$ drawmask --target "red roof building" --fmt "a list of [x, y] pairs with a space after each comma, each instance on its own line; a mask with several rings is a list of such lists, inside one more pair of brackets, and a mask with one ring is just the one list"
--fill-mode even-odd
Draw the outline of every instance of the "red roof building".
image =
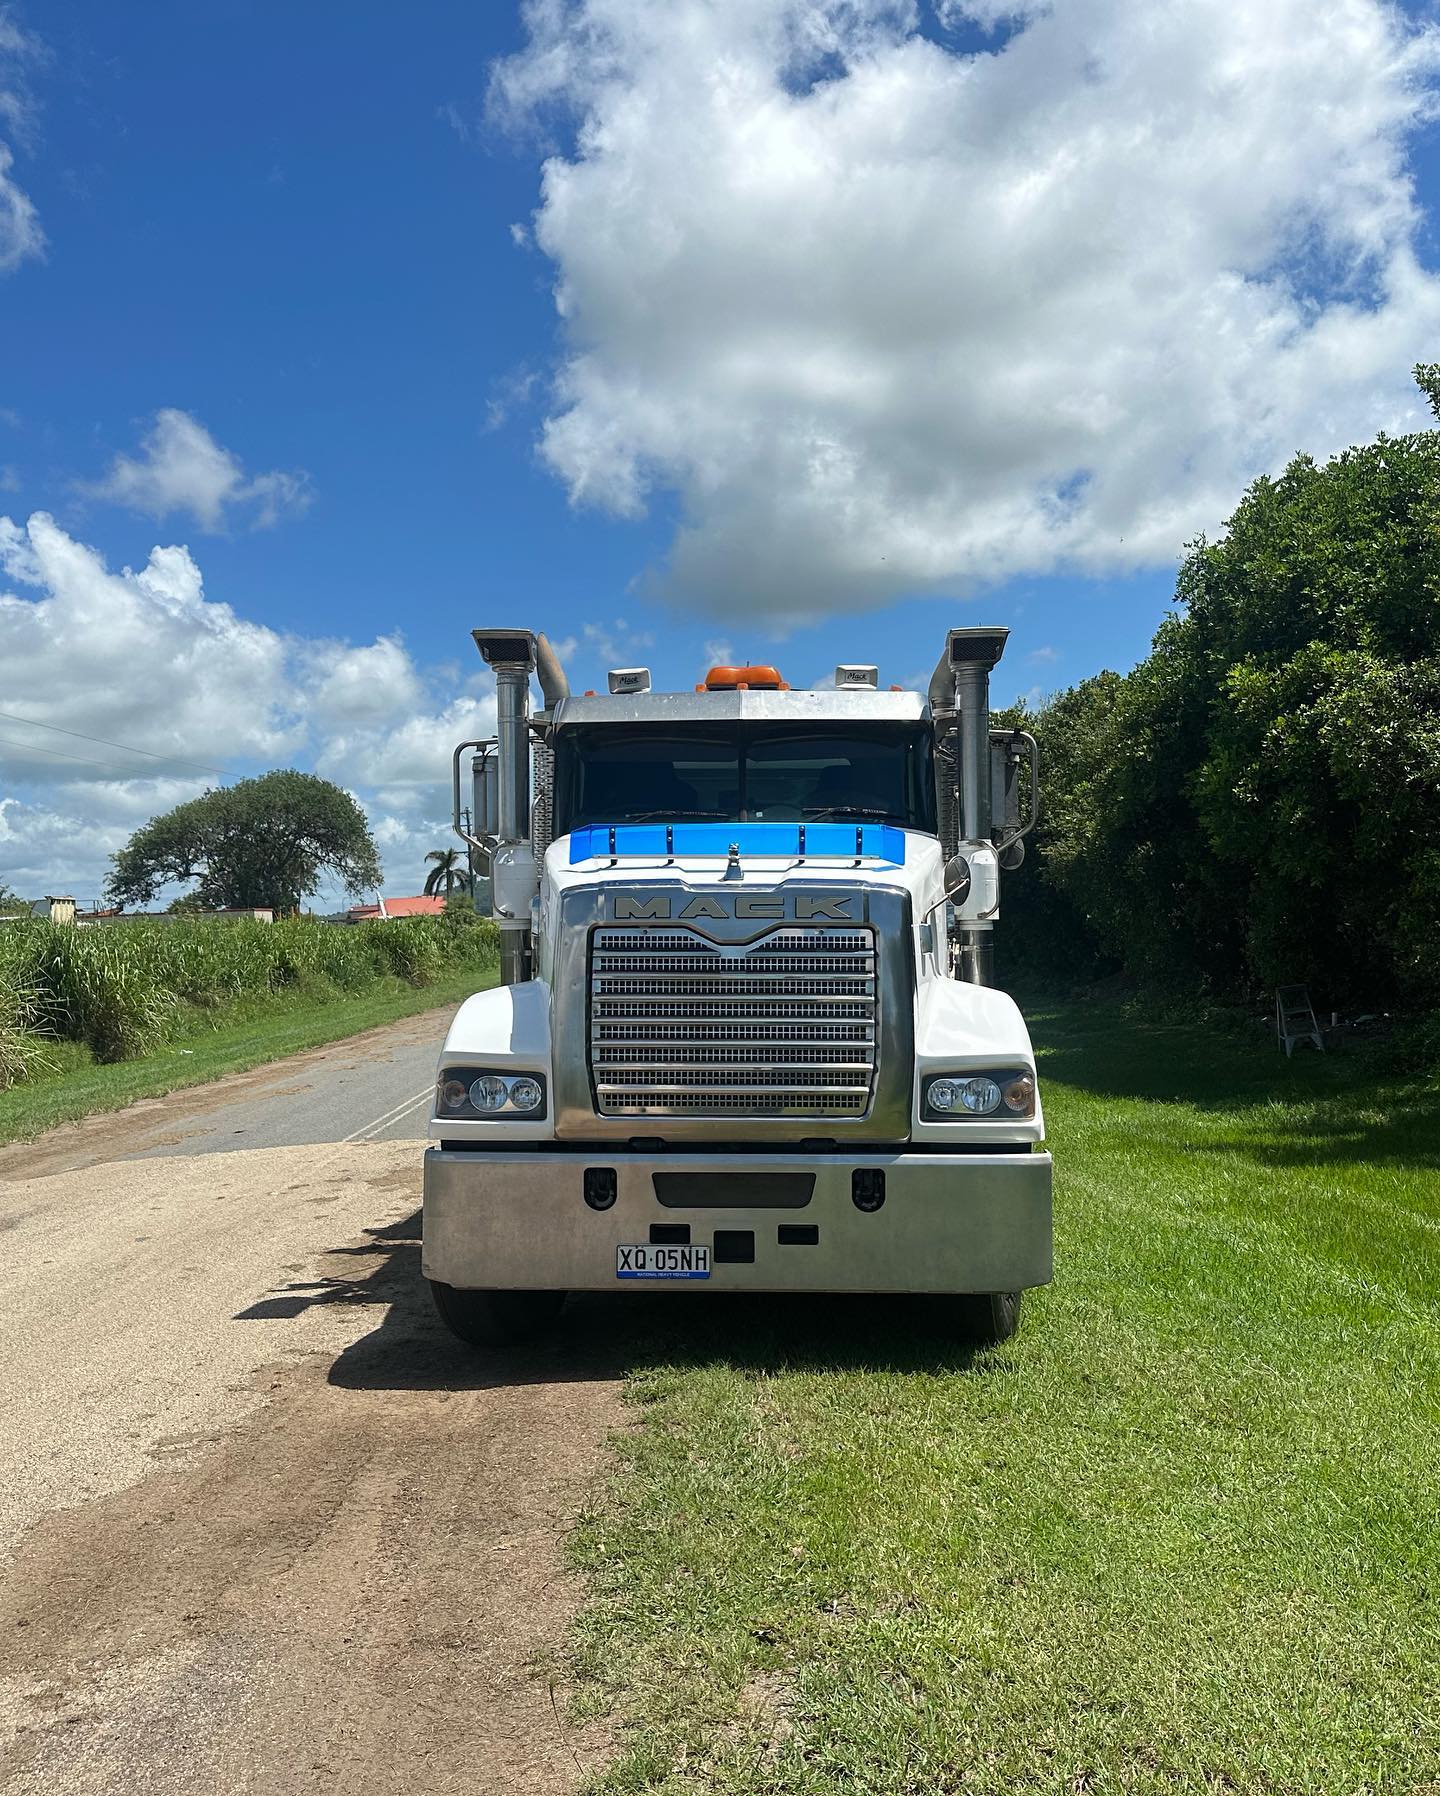
[[351, 906], [348, 913], [349, 919], [354, 922], [421, 916], [442, 916], [447, 902], [439, 894], [431, 896], [420, 896], [382, 899], [378, 904]]

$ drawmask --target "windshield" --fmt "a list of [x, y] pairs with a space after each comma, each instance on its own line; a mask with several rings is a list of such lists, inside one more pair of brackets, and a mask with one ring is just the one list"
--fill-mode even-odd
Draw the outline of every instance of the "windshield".
[[658, 821], [881, 821], [934, 833], [934, 792], [929, 732], [922, 724], [742, 725], [724, 731], [702, 725], [644, 729], [629, 725], [578, 725], [559, 730], [555, 742], [555, 835], [585, 826]]

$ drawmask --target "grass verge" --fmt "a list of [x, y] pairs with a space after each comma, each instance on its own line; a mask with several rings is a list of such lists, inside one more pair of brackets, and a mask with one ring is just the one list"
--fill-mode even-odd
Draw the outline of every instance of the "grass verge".
[[0, 1144], [29, 1139], [61, 1123], [122, 1108], [131, 1102], [203, 1083], [416, 1014], [452, 1005], [496, 982], [496, 969], [471, 966], [447, 970], [422, 987], [394, 977], [358, 994], [317, 996], [299, 992], [237, 1001], [217, 1013], [196, 1011], [178, 1024], [176, 1034], [143, 1058], [101, 1065], [77, 1042], [46, 1042], [45, 1054], [54, 1071], [0, 1094]]
[[579, 1711], [617, 1716], [619, 1748], [598, 1789], [739, 1796], [1186, 1793], [1436, 1796], [1440, 1789], [1440, 1329], [1440, 1092], [1394, 1081], [1362, 1054], [1283, 1061], [1250, 1038], [1142, 1024], [1096, 1007], [1034, 1018], [1057, 1173], [1057, 1283], [1027, 1298], [1022, 1332], [1002, 1349], [971, 1358], [921, 1305], [711, 1300], [653, 1313], [628, 1386], [639, 1426], [620, 1441], [616, 1480], [574, 1539], [591, 1591], [573, 1647]]

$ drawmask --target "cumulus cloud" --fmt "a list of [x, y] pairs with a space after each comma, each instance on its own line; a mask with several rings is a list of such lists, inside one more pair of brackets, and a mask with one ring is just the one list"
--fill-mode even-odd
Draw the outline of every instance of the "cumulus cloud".
[[29, 896], [64, 889], [89, 899], [101, 890], [109, 857], [145, 819], [232, 777], [281, 765], [311, 766], [355, 792], [377, 826], [384, 820], [382, 851], [393, 891], [418, 890], [425, 850], [447, 840], [450, 754], [456, 740], [494, 731], [494, 697], [450, 696], [451, 684], [418, 668], [395, 634], [364, 644], [281, 635], [206, 594], [199, 566], [184, 547], [155, 547], [142, 568], [112, 571], [96, 550], [70, 537], [48, 514], [35, 513], [24, 526], [0, 516], [0, 882]]
[[0, 797], [0, 886], [29, 899], [47, 895], [74, 895], [86, 904], [99, 895], [103, 881], [104, 855], [122, 845], [128, 831], [105, 832], [92, 824], [81, 854], [67, 856], [64, 844], [74, 836], [76, 816], [9, 796]]
[[117, 454], [105, 476], [83, 490], [158, 520], [185, 512], [206, 532], [223, 530], [231, 509], [246, 512], [255, 528], [268, 528], [285, 515], [304, 511], [311, 501], [310, 477], [302, 471], [273, 471], [248, 478], [238, 457], [218, 443], [198, 419], [175, 407], [159, 410], [136, 455]]
[[379, 637], [371, 645], [355, 646], [343, 643], [318, 643], [300, 651], [311, 682], [308, 696], [311, 716], [328, 725], [378, 724], [416, 708], [423, 700], [421, 681], [399, 634]]
[[[46, 244], [35, 205], [13, 176], [14, 156], [9, 143], [0, 140], [0, 275], [12, 272], [26, 260], [43, 256]], [[8, 15], [0, 14], [0, 122], [14, 137], [24, 141], [33, 129], [35, 107], [25, 81], [25, 65], [44, 53], [38, 40], [21, 30]]]
[[[25, 799], [12, 796], [0, 797], [0, 885], [29, 898], [49, 894], [74, 896], [86, 907], [101, 898], [109, 859], [148, 818], [200, 794], [208, 783], [204, 778], [113, 780], [97, 778], [87, 781], [72, 778]], [[9, 762], [8, 750], [0, 749], [0, 759]], [[71, 765], [71, 776], [84, 771]]]
[[[47, 513], [35, 513], [24, 527], [0, 518], [0, 571], [39, 596], [0, 592], [0, 708], [43, 723], [142, 744], [192, 771], [222, 767], [237, 756], [272, 760], [291, 752], [304, 737], [287, 674], [285, 642], [275, 631], [242, 619], [229, 605], [205, 598], [200, 570], [184, 547], [156, 547], [142, 569], [111, 572], [97, 551], [71, 538]], [[62, 754], [104, 762], [117, 772], [186, 771], [74, 738], [40, 732], [33, 737], [45, 750], [6, 750], [13, 778], [18, 758], [30, 780], [63, 771]]]
[[454, 746], [463, 739], [483, 739], [495, 733], [495, 704], [493, 694], [488, 697], [459, 697], [435, 711], [406, 716], [384, 725], [338, 730], [327, 738], [317, 759], [317, 771], [338, 782], [369, 788], [388, 788], [387, 796], [393, 801], [399, 789], [414, 788], [447, 792], [445, 810], [448, 815], [448, 790]]
[[534, 240], [553, 261], [566, 353], [540, 452], [577, 502], [637, 517], [659, 491], [679, 493], [683, 517], [658, 584], [676, 598], [797, 618], [894, 595], [1065, 567], [1095, 572], [1163, 563], [1228, 512], [1246, 482], [1302, 446], [1320, 453], [1382, 427], [1420, 422], [1406, 372], [1440, 337], [1440, 282], [1419, 260], [1420, 218], [1404, 157], [1416, 130], [1434, 116], [1440, 33], [1379, 0], [1204, 0], [1137, 13], [1129, 0], [1069, 0], [1063, 6], [946, 0], [937, 9], [887, 0], [530, 0], [526, 48], [495, 70], [492, 102], [510, 120], [570, 118], [573, 141], [546, 162]]

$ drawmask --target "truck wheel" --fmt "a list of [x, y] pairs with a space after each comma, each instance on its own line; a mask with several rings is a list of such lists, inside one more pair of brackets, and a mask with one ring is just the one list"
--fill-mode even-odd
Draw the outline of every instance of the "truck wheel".
[[976, 1345], [985, 1346], [998, 1344], [1014, 1335], [1019, 1322], [1022, 1292], [1012, 1291], [970, 1295], [962, 1299], [965, 1333]]
[[428, 1281], [441, 1319], [458, 1338], [474, 1347], [495, 1347], [520, 1343], [543, 1333], [559, 1314], [566, 1293], [544, 1290], [485, 1290], [456, 1288], [435, 1280]]

